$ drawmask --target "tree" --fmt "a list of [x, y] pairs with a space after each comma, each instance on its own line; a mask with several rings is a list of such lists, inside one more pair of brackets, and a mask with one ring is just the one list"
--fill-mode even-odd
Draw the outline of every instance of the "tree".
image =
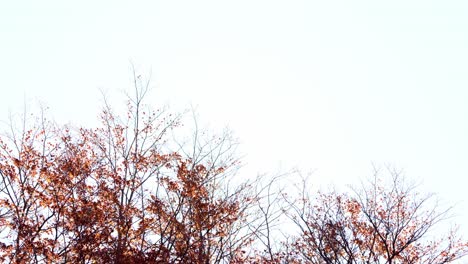
[[127, 113], [117, 116], [106, 101], [100, 117], [102, 126], [93, 129], [60, 127], [49, 122], [43, 117], [31, 127], [24, 118], [23, 127], [18, 131], [12, 128], [10, 135], [0, 138], [0, 216], [1, 232], [0, 257], [2, 261], [16, 263], [223, 263], [242, 258], [255, 235], [247, 230], [260, 229], [254, 210], [261, 197], [255, 190], [255, 180], [242, 181], [238, 184], [232, 184], [232, 178], [239, 163], [233, 154], [235, 143], [229, 133], [211, 137], [197, 129], [190, 146], [184, 146], [175, 142], [170, 143], [168, 133], [179, 126], [180, 117], [169, 114], [161, 110], [153, 110], [143, 102], [148, 90], [148, 83], [143, 84], [140, 77], [135, 77], [134, 95], [128, 98]]
[[414, 185], [407, 185], [399, 171], [390, 171], [392, 181], [388, 185], [376, 175], [371, 181], [355, 191], [351, 194], [340, 194], [336, 192], [321, 193], [313, 200], [302, 187], [302, 198], [290, 203], [292, 209], [289, 215], [293, 222], [300, 230], [300, 236], [295, 239], [292, 244], [294, 256], [302, 262], [311, 263], [422, 263], [426, 264], [435, 263], [450, 263], [468, 253], [468, 244], [456, 237], [456, 230], [452, 230], [440, 239], [433, 240], [428, 236], [437, 224], [446, 218], [449, 210], [439, 210], [437, 203], [431, 203], [432, 195], [422, 196], [417, 193]]
[[[437, 206], [432, 204], [429, 196], [418, 196], [413, 186], [405, 185], [399, 173], [394, 172], [389, 185], [376, 178], [351, 194], [319, 193], [316, 198], [307, 193], [306, 184], [302, 186], [299, 197], [285, 195], [288, 190], [280, 180], [283, 176], [267, 177], [238, 177], [237, 171], [241, 164], [235, 153], [236, 141], [228, 131], [213, 136], [198, 127], [196, 119], [192, 137], [185, 143], [173, 134], [181, 125], [181, 115], [173, 115], [162, 109], [155, 110], [145, 103], [149, 84], [134, 76], [134, 92], [127, 99], [126, 112], [118, 115], [106, 100], [99, 116], [101, 124], [95, 128], [61, 126], [49, 121], [43, 112], [38, 116], [24, 114], [21, 123], [11, 119], [8, 133], [0, 136], [0, 261], [10, 263], [449, 263], [468, 253], [468, 245], [456, 238], [456, 229], [440, 240], [432, 240], [427, 236], [435, 225], [446, 218], [448, 211], [439, 211]], [[294, 225], [300, 232], [280, 236]]]

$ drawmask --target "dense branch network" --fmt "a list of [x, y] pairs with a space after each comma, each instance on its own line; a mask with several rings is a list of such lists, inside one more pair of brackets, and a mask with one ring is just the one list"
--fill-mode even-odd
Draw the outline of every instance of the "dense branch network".
[[0, 261], [14, 263], [321, 263], [449, 263], [467, 254], [467, 244], [457, 239], [455, 230], [436, 241], [427, 239], [427, 233], [446, 216], [447, 212], [431, 206], [430, 197], [419, 197], [412, 186], [405, 186], [399, 173], [393, 173], [391, 184], [384, 184], [377, 179], [350, 194], [328, 193], [310, 194], [304, 182], [297, 195], [286, 195], [289, 189], [280, 184], [281, 176], [268, 178], [262, 177], [240, 178], [236, 173], [240, 163], [235, 154], [235, 142], [229, 132], [211, 137], [196, 127], [190, 142], [184, 145], [168, 136], [180, 126], [181, 118], [161, 110], [152, 110], [145, 102], [149, 85], [136, 76], [134, 95], [128, 97], [127, 112], [117, 116], [106, 100], [100, 116], [101, 124], [98, 128], [76, 128], [56, 125], [48, 121], [42, 113], [31, 125], [26, 115], [20, 123], [11, 122], [10, 132], [0, 137]]

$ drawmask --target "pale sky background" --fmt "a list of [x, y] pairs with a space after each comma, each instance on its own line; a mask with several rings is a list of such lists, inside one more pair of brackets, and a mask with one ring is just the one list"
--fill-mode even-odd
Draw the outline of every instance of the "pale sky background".
[[254, 1], [44, 1], [0, 1], [0, 119], [6, 120], [9, 112], [21, 110], [24, 101], [44, 101], [57, 121], [79, 124], [93, 124], [101, 101], [100, 88], [113, 94], [131, 87], [130, 60], [146, 77], [151, 71], [155, 105], [170, 104], [174, 110], [195, 105], [202, 120], [216, 127], [229, 126], [241, 141], [240, 151], [245, 157], [245, 173], [270, 172], [296, 167], [306, 171], [314, 171], [312, 180], [319, 184], [330, 182], [338, 184], [358, 183], [360, 179], [371, 175], [372, 163], [380, 165], [391, 164], [404, 170], [407, 177], [423, 183], [423, 190], [436, 192], [444, 202], [457, 204], [455, 220], [462, 225], [463, 234], [468, 238], [468, 126], [468, 1]]

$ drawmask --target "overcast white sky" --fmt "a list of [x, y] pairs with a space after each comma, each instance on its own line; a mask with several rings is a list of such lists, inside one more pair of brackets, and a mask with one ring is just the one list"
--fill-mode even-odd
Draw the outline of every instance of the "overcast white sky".
[[[155, 104], [169, 103], [175, 110], [194, 105], [203, 121], [219, 127], [228, 125], [242, 141], [241, 151], [251, 171], [259, 172], [298, 167], [305, 171], [314, 170], [315, 182], [353, 183], [371, 174], [372, 164], [391, 164], [403, 169], [408, 177], [423, 182], [425, 190], [437, 192], [444, 201], [457, 204], [458, 223], [468, 222], [467, 178], [468, 168], [468, 1], [244, 1], [42, 1], [1, 1], [0, 9], [0, 119], [7, 119], [9, 111], [21, 109], [25, 96], [28, 103], [40, 99], [51, 108], [50, 112], [58, 121], [92, 125], [100, 104], [100, 88], [115, 94], [130, 87], [130, 60], [145, 74], [152, 72]], [[464, 226], [464, 234], [468, 238], [468, 227]]]

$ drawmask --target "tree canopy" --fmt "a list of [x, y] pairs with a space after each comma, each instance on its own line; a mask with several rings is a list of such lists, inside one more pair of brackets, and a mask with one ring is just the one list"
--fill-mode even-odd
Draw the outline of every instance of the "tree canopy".
[[241, 163], [235, 152], [235, 141], [229, 133], [211, 136], [197, 128], [189, 143], [182, 143], [170, 135], [181, 126], [181, 117], [159, 109], [154, 109], [145, 103], [147, 88], [136, 83], [133, 96], [128, 97], [126, 114], [118, 115], [106, 102], [99, 116], [102, 125], [95, 128], [61, 126], [47, 120], [45, 115], [36, 116], [33, 124], [25, 120], [10, 126], [10, 131], [0, 136], [0, 258], [3, 262], [20, 263], [321, 263], [450, 263], [468, 253], [468, 244], [458, 238], [455, 229], [438, 240], [427, 236], [435, 225], [447, 217], [447, 210], [440, 210], [429, 196], [419, 196], [411, 184], [407, 186], [398, 172], [392, 173], [390, 184], [385, 184], [377, 176], [368, 184], [349, 193], [310, 193], [305, 183], [294, 196], [277, 184], [277, 178], [239, 177], [237, 170]]

